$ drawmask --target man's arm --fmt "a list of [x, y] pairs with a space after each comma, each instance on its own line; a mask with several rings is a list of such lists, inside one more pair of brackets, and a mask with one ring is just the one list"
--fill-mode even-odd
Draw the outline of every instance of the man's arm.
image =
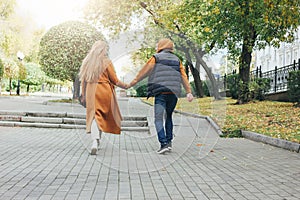
[[149, 76], [155, 65], [155, 57], [153, 57], [155, 56], [151, 57], [143, 67], [138, 73], [134, 79], [133, 79], [129, 85], [129, 87], [131, 87], [135, 85], [140, 81], [144, 79], [145, 77]]
[[183, 66], [181, 62], [180, 63], [180, 71], [182, 79], [182, 83], [186, 91], [187, 95], [187, 99], [190, 103], [193, 99], [193, 96], [191, 92], [191, 87], [189, 83], [188, 79]]

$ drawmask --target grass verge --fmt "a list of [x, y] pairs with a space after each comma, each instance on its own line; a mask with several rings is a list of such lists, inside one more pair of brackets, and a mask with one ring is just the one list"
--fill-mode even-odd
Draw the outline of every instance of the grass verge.
[[[205, 98], [196, 98], [193, 102], [189, 103], [185, 98], [179, 98], [176, 110], [202, 115], [210, 116], [221, 128], [224, 135], [228, 137], [241, 137], [241, 130], [246, 130], [255, 132], [277, 138], [288, 140], [294, 142], [300, 143], [300, 108], [294, 107], [292, 103], [286, 102], [264, 101], [251, 102], [247, 104], [239, 105], [234, 104], [237, 101], [227, 97], [225, 100], [215, 101], [210, 96]], [[147, 99], [142, 98], [143, 101], [153, 105], [154, 98]]]

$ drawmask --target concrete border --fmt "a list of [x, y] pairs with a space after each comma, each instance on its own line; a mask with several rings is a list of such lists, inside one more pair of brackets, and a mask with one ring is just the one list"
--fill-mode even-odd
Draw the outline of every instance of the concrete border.
[[261, 134], [249, 131], [246, 131], [242, 130], [242, 135], [243, 137], [254, 141], [261, 142], [277, 147], [279, 147], [287, 150], [294, 151], [298, 153], [299, 153], [300, 149], [300, 144], [298, 143], [293, 142], [277, 138], [275, 138]]
[[[299, 153], [300, 151], [300, 144], [298, 143], [293, 142], [277, 138], [275, 138], [261, 134], [249, 131], [241, 130], [242, 131], [242, 135], [244, 138], [252, 140], [257, 142], [261, 142], [277, 147], [292, 151]], [[223, 134], [220, 127], [208, 116], [204, 116], [196, 114], [188, 113], [176, 110], [173, 111], [176, 113], [178, 113], [187, 116], [202, 118], [207, 120], [218, 133], [221, 137]]]
[[217, 123], [212, 120], [209, 116], [205, 116], [191, 113], [184, 112], [176, 110], [174, 110], [174, 113], [178, 113], [183, 115], [186, 116], [194, 117], [199, 118], [206, 119], [209, 123], [217, 132], [221, 137], [223, 134], [220, 127], [217, 124]]

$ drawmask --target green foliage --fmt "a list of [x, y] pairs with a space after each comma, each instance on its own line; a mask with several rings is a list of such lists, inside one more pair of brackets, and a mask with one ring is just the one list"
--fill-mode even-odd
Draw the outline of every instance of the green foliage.
[[251, 81], [249, 85], [250, 94], [251, 96], [249, 97], [253, 100], [261, 100], [259, 101], [265, 100], [265, 93], [269, 91], [271, 87], [270, 82], [271, 84], [271, 79], [267, 78], [258, 78], [253, 81]]
[[[239, 81], [239, 74], [234, 74], [226, 77], [226, 81], [227, 87], [229, 90], [230, 94], [233, 99], [238, 99], [241, 94], [240, 98], [245, 101], [247, 102], [250, 100], [259, 100], [261, 101], [265, 99], [265, 93], [268, 92], [271, 87], [270, 82], [272, 81], [268, 78], [259, 78], [255, 79], [249, 83], [248, 90], [242, 89], [243, 85], [241, 81]], [[249, 92], [238, 93], [242, 90], [244, 91], [248, 91]]]
[[[17, 46], [17, 37], [16, 33], [12, 32], [13, 31], [8, 28], [6, 29], [8, 30], [0, 30], [0, 45], [1, 49], [3, 52], [5, 57], [8, 58], [12, 56], [12, 55], [16, 55], [15, 52], [16, 54], [14, 47]], [[2, 31], [4, 32], [2, 33], [1, 33]]]
[[26, 67], [24, 66], [23, 62], [18, 62], [18, 68], [19, 66], [18, 75], [18, 79], [21, 80], [25, 79], [27, 75]]
[[0, 57], [0, 81], [3, 76], [4, 74], [4, 65], [1, 59]]
[[[207, 51], [211, 51], [212, 48], [219, 49], [227, 48], [231, 58], [239, 60], [239, 71], [242, 83], [239, 92], [239, 103], [247, 103], [250, 99], [250, 95], [248, 86], [249, 82], [248, 76], [251, 60], [251, 54], [254, 48], [260, 49], [268, 45], [278, 47], [281, 42], [292, 42], [294, 39], [294, 35], [300, 24], [300, 17], [299, 13], [300, 7], [299, 1], [294, 1], [284, 0], [280, 1], [262, 0], [250, 0], [246, 1], [242, 0], [185, 0], [183, 4], [178, 7], [176, 17], [172, 20], [176, 20], [178, 26], [190, 38], [203, 46]], [[171, 18], [171, 16], [166, 16], [166, 18]]]
[[239, 76], [238, 74], [234, 74], [232, 75], [228, 75], [226, 78], [226, 83], [228, 90], [229, 88], [230, 96], [234, 99], [238, 99], [238, 93], [239, 89], [238, 91], [239, 85]]
[[228, 128], [227, 130], [226, 128], [222, 130], [223, 135], [220, 137], [231, 138], [242, 138], [243, 136], [242, 137], [242, 133], [241, 129], [232, 129]]
[[190, 83], [191, 89], [193, 94], [195, 94], [196, 89], [195, 82], [193, 81], [191, 82]]
[[[152, 26], [153, 24], [152, 20], [147, 21], [144, 8], [141, 5], [141, 1], [131, 0], [89, 0], [85, 8], [85, 17], [88, 21], [97, 25], [104, 26], [109, 29], [110, 33], [113, 35], [118, 35], [118, 34], [128, 30], [132, 27], [137, 28], [144, 28], [146, 22], [148, 26], [152, 21]], [[146, 5], [148, 5], [148, 8], [152, 10], [157, 14], [159, 9], [163, 10], [168, 5], [172, 5], [173, 0], [143, 0], [142, 2]], [[148, 32], [148, 34], [153, 34], [151, 33]]]
[[41, 84], [46, 80], [46, 76], [44, 72], [43, 72], [38, 64], [34, 63], [26, 63], [25, 65], [27, 74], [25, 79], [21, 80], [21, 83], [28, 85], [37, 85]]
[[243, 104], [249, 102], [251, 100], [251, 96], [249, 88], [249, 84], [248, 82], [244, 82], [240, 80], [238, 86], [238, 102], [239, 104]]
[[12, 59], [5, 59], [3, 60], [4, 70], [4, 78], [12, 79], [17, 78], [18, 78], [19, 67], [17, 63]]
[[202, 83], [203, 87], [202, 87], [204, 91], [203, 91], [205, 96], [208, 97], [212, 96], [210, 94], [210, 92], [208, 87], [209, 81], [203, 81]]
[[82, 62], [88, 52], [95, 41], [100, 40], [104, 40], [104, 36], [98, 31], [93, 27], [87, 24], [81, 22], [75, 21], [69, 21], [53, 27], [42, 37], [40, 44], [40, 49], [39, 53], [40, 63], [43, 70], [47, 75], [60, 80], [75, 80]]
[[9, 15], [13, 13], [15, 5], [16, 5], [16, 0], [0, 0], [0, 19], [4, 19], [8, 17]]
[[295, 103], [295, 107], [296, 106], [300, 107], [300, 70], [296, 71], [293, 71], [289, 73], [288, 84], [288, 93], [290, 101]]
[[255, 43], [256, 47], [261, 48], [268, 44], [275, 46], [278, 46], [281, 41], [291, 42], [294, 37], [294, 33], [300, 24], [300, 15], [295, 15], [295, 12], [299, 12], [300, 6], [299, 2], [286, 0], [279, 1], [263, 0], [250, 0], [246, 1], [240, 0], [220, 0], [216, 1], [212, 0], [185, 0], [183, 4], [178, 9], [177, 20], [181, 28], [188, 31], [190, 37], [194, 38], [194, 40], [205, 40], [204, 44], [208, 50], [213, 42], [219, 48], [228, 48], [229, 52], [234, 55], [240, 56], [242, 46], [244, 39], [252, 34], [254, 34]]
[[151, 56], [155, 54], [155, 49], [150, 47], [151, 48], [143, 48], [139, 49], [139, 51], [133, 53], [131, 57], [133, 61], [134, 64], [137, 65], [142, 65], [146, 63]]
[[[207, 81], [202, 81], [203, 94], [207, 97], [210, 97], [211, 95], [209, 90], [210, 82], [211, 81], [205, 80]], [[193, 81], [191, 82], [190, 83], [192, 91], [193, 94], [197, 93], [195, 92], [196, 90], [195, 82]]]
[[134, 88], [135, 89], [137, 93], [136, 94], [137, 97], [146, 97], [147, 95], [147, 87], [148, 79], [146, 78], [135, 85]]

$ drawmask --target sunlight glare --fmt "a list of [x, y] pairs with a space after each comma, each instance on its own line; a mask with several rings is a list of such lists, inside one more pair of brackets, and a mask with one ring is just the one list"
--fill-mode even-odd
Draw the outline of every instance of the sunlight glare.
[[16, 0], [21, 12], [31, 15], [34, 20], [38, 25], [47, 29], [62, 22], [70, 20], [75, 20], [79, 19], [82, 15], [81, 11], [83, 7], [88, 0]]

